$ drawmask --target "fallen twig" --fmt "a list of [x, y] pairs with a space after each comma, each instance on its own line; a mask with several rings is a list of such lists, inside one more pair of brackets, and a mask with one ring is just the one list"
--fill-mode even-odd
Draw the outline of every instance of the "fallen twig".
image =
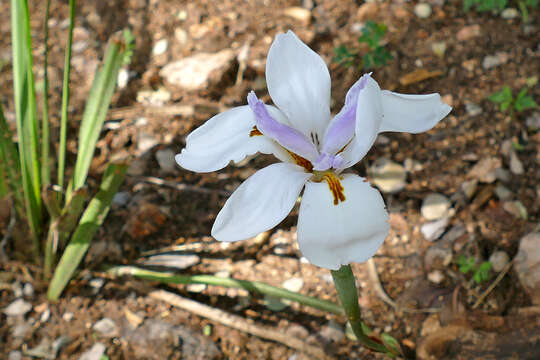
[[511, 268], [513, 264], [515, 259], [514, 259], [508, 263], [505, 267], [498, 275], [491, 285], [478, 297], [477, 301], [473, 304], [472, 309], [476, 309], [485, 299], [498, 284], [501, 281]]
[[327, 359], [329, 358], [321, 348], [310, 345], [301, 340], [277, 331], [250, 323], [245, 318], [230, 314], [220, 309], [214, 308], [163, 290], [157, 290], [148, 294], [152, 298], [164, 301], [174, 306], [181, 308], [197, 315], [217, 322], [224, 325], [259, 337], [265, 339], [281, 343], [289, 347], [303, 352], [318, 359]]
[[189, 191], [201, 193], [206, 194], [211, 194], [216, 193], [223, 196], [227, 196], [231, 195], [231, 192], [223, 190], [213, 189], [204, 188], [196, 186], [179, 183], [174, 182], [155, 177], [142, 177], [139, 179], [145, 182], [156, 185], [169, 187], [181, 191]]
[[379, 278], [377, 269], [373, 258], [370, 258], [367, 262], [368, 270], [368, 274], [369, 278], [373, 285], [378, 296], [387, 304], [397, 311], [409, 313], [436, 313], [441, 311], [437, 308], [411, 309], [402, 307], [397, 304], [388, 296], [383, 287], [381, 283]]

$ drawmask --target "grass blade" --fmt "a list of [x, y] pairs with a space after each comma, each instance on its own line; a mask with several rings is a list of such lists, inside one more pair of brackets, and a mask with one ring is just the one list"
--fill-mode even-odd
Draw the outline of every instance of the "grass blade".
[[102, 224], [109, 210], [114, 195], [124, 179], [127, 169], [126, 165], [111, 164], [106, 168], [99, 191], [86, 208], [72, 237], [60, 260], [53, 277], [50, 283], [47, 295], [50, 300], [57, 300], [72, 276], [87, 250], [95, 233]]
[[66, 155], [67, 127], [68, 109], [70, 93], [69, 83], [71, 68], [71, 60], [74, 24], [75, 18], [75, 0], [69, 0], [69, 26], [68, 39], [66, 47], [63, 84], [61, 113], [60, 136], [59, 142], [58, 165], [58, 177], [57, 182], [60, 187], [64, 188], [65, 161]]
[[45, 188], [50, 184], [50, 160], [49, 156], [50, 150], [50, 129], [48, 113], [49, 113], [48, 92], [49, 88], [48, 75], [48, 52], [49, 28], [48, 24], [50, 13], [50, 0], [47, 0], [46, 7], [44, 29], [44, 63], [43, 67], [44, 71], [43, 86], [42, 120], [41, 156], [41, 173], [42, 187]]
[[15, 205], [18, 214], [22, 219], [24, 216], [24, 202], [23, 191], [20, 174], [20, 162], [16, 147], [14, 143], [11, 131], [3, 114], [2, 106], [0, 102], [0, 159], [4, 173], [3, 177], [7, 175], [7, 177], [11, 186], [11, 193], [13, 194]]
[[26, 0], [11, 0], [11, 18], [13, 66], [14, 100], [16, 114], [21, 173], [27, 215], [33, 237], [35, 253], [39, 254], [39, 246], [38, 237], [41, 231], [42, 219], [41, 207], [40, 186], [41, 179], [39, 159], [39, 125], [37, 119], [34, 80], [32, 69], [31, 38], [28, 5]]
[[123, 38], [114, 38], [110, 41], [106, 52], [103, 66], [96, 73], [82, 119], [79, 134], [78, 151], [77, 158], [74, 170], [73, 178], [67, 191], [67, 199], [69, 199], [70, 195], [73, 190], [83, 186], [86, 180], [96, 144], [104, 122], [115, 88], [119, 70], [124, 63], [128, 61], [131, 51], [133, 40], [131, 33], [125, 30]]
[[181, 275], [164, 272], [153, 271], [131, 266], [121, 266], [110, 268], [107, 272], [114, 275], [131, 275], [143, 279], [172, 284], [201, 284], [243, 289], [252, 292], [295, 301], [301, 304], [339, 315], [343, 314], [343, 309], [337, 304], [324, 300], [304, 295], [257, 281], [240, 280], [209, 275]]

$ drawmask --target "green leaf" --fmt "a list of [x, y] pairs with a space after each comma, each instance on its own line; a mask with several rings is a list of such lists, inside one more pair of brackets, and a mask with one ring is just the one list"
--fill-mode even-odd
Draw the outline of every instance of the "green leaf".
[[109, 42], [103, 65], [96, 73], [85, 108], [82, 119], [79, 133], [78, 152], [73, 177], [67, 190], [67, 200], [71, 196], [71, 192], [75, 189], [82, 187], [85, 183], [96, 146], [115, 88], [119, 70], [131, 53], [133, 37], [129, 31], [125, 31], [122, 38], [118, 34]]
[[494, 93], [488, 97], [488, 101], [489, 100], [495, 103], [500, 103], [507, 102], [508, 100], [512, 101], [512, 94], [511, 89], [507, 86], [505, 85], [502, 90], [499, 91]]
[[40, 143], [34, 84], [34, 78], [32, 70], [32, 50], [30, 22], [27, 0], [11, 0], [11, 32], [12, 36], [13, 68], [14, 101], [17, 125], [17, 129], [23, 189], [27, 215], [33, 237], [34, 252], [39, 253], [39, 246], [38, 237], [41, 232], [42, 221], [41, 206], [41, 181], [39, 147]]
[[490, 271], [492, 267], [492, 266], [491, 262], [487, 261], [481, 264], [475, 271], [475, 272], [473, 276], [473, 280], [478, 284], [480, 284], [488, 280], [489, 280], [490, 275]]
[[536, 108], [537, 104], [536, 103], [532, 97], [527, 95], [528, 88], [523, 88], [519, 93], [515, 100], [514, 107], [517, 112], [520, 112], [527, 109]]
[[334, 56], [332, 61], [336, 63], [345, 63], [345, 65], [350, 65], [351, 60], [354, 59], [354, 56], [345, 45], [341, 45], [333, 49], [334, 53]]
[[476, 261], [474, 257], [464, 257], [463, 255], [459, 255], [456, 261], [457, 264], [459, 268], [459, 271], [465, 274], [466, 274], [471, 271], [475, 270], [476, 266]]
[[48, 289], [47, 295], [50, 300], [57, 300], [72, 276], [86, 252], [95, 233], [101, 226], [108, 213], [113, 197], [125, 177], [127, 166], [125, 165], [110, 164], [106, 168], [99, 191], [91, 201], [84, 212], [74, 233], [60, 260]]

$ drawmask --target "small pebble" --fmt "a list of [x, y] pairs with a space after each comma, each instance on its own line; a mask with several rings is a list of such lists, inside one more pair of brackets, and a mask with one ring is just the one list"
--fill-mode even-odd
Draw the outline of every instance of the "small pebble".
[[20, 298], [18, 299], [17, 299], [5, 308], [3, 312], [7, 316], [22, 316], [29, 312], [32, 308], [32, 305], [24, 300]]
[[472, 180], [463, 182], [461, 185], [461, 188], [467, 199], [470, 200], [475, 194], [477, 190], [478, 186], [478, 181], [475, 179]]
[[292, 278], [283, 282], [282, 286], [286, 289], [293, 292], [297, 292], [301, 290], [304, 284], [304, 280], [301, 278]]
[[62, 317], [64, 321], [69, 322], [73, 319], [74, 315], [75, 314], [71, 312], [67, 312], [65, 313], [64, 313]]
[[483, 111], [482, 107], [474, 103], [470, 102], [469, 102], [465, 104], [465, 107], [466, 111], [469, 116], [475, 116], [480, 115]]
[[445, 277], [444, 278], [444, 274], [439, 270], [434, 270], [434, 271], [429, 273], [427, 277], [429, 281], [430, 281], [435, 284], [439, 284], [443, 282]]
[[159, 165], [162, 170], [169, 173], [173, 172], [178, 169], [178, 165], [175, 160], [175, 156], [176, 152], [171, 149], [161, 149], [155, 152], [155, 156], [157, 161]]
[[445, 218], [432, 222], [421, 225], [421, 231], [427, 241], [434, 241], [438, 239], [444, 232], [448, 224], [448, 218], [444, 217]]
[[437, 220], [442, 218], [447, 215], [451, 204], [448, 198], [442, 194], [432, 193], [427, 196], [424, 200], [421, 207], [421, 212], [423, 217], [428, 220]]
[[22, 360], [23, 358], [22, 352], [14, 350], [9, 352], [7, 360]]
[[510, 20], [519, 17], [519, 12], [517, 9], [513, 8], [506, 8], [501, 12], [501, 16], [503, 19]]
[[113, 337], [118, 335], [118, 329], [115, 322], [112, 319], [108, 318], [104, 318], [96, 322], [93, 326], [93, 330], [94, 330], [98, 332], [102, 335], [108, 337]]
[[423, 19], [427, 18], [431, 15], [432, 11], [431, 7], [429, 4], [425, 3], [418, 3], [414, 8], [414, 12], [416, 16]]
[[32, 284], [30, 283], [25, 283], [24, 287], [23, 288], [23, 295], [26, 297], [33, 297], [34, 293], [34, 288]]
[[447, 47], [446, 43], [444, 42], [434, 42], [431, 47], [432, 47], [432, 49], [433, 53], [440, 57], [443, 57], [446, 51]]
[[153, 55], [157, 55], [156, 56], [163, 54], [167, 51], [168, 46], [168, 42], [167, 39], [162, 39], [158, 41], [157, 41], [152, 51]]
[[529, 116], [527, 117], [525, 122], [527, 126], [527, 128], [533, 131], [539, 131], [540, 129], [540, 112], [534, 112]]
[[508, 263], [509, 261], [509, 257], [507, 253], [503, 251], [494, 251], [489, 258], [489, 263], [490, 261], [492, 265], [492, 269], [496, 272], [499, 272], [503, 270]]
[[495, 188], [495, 190], [494, 190], [497, 197], [502, 201], [508, 201], [512, 199], [513, 195], [512, 191], [511, 191], [507, 188], [504, 186], [500, 184], [498, 184]]
[[83, 353], [79, 359], [80, 360], [99, 360], [103, 359], [105, 352], [106, 348], [104, 344], [100, 343], [96, 343], [87, 351]]
[[517, 175], [521, 175], [524, 174], [524, 167], [521, 161], [514, 150], [512, 149], [510, 152], [510, 170], [513, 174]]

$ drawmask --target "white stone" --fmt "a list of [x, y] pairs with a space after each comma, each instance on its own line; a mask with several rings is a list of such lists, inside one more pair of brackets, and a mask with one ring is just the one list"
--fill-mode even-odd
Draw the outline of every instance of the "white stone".
[[439, 270], [435, 270], [431, 272], [430, 272], [427, 277], [429, 281], [430, 281], [435, 284], [439, 284], [443, 282], [445, 278], [443, 273]]
[[229, 69], [235, 56], [234, 52], [228, 48], [217, 53], [200, 53], [168, 64], [160, 70], [160, 75], [170, 84], [188, 90], [196, 90], [205, 89], [212, 80], [216, 81], [220, 80], [225, 71]]
[[177, 170], [178, 166], [175, 160], [175, 152], [171, 149], [159, 149], [155, 154], [156, 159], [160, 167], [163, 171], [171, 173]]
[[519, 249], [515, 259], [515, 269], [522, 285], [529, 294], [533, 303], [540, 306], [540, 232], [528, 234], [520, 240]]
[[159, 39], [155, 44], [152, 51], [153, 55], [157, 56], [160, 55], [164, 54], [167, 50], [168, 46], [168, 40], [166, 39]]
[[495, 188], [495, 190], [494, 190], [497, 197], [502, 201], [508, 201], [512, 199], [513, 195], [512, 191], [511, 191], [507, 188], [504, 186], [500, 184], [498, 184]]
[[3, 310], [4, 314], [7, 316], [22, 316], [29, 312], [32, 308], [32, 305], [24, 300], [20, 298], [14, 301]]
[[437, 240], [444, 232], [448, 224], [448, 219], [449, 218], [445, 217], [441, 219], [433, 222], [423, 224], [421, 227], [421, 231], [424, 236], [426, 240], [431, 241]]
[[505, 8], [501, 13], [501, 17], [504, 19], [509, 20], [517, 18], [519, 16], [519, 12], [517, 9], [513, 8]]
[[490, 261], [492, 265], [492, 269], [496, 272], [499, 272], [503, 270], [508, 263], [509, 261], [509, 257], [507, 253], [503, 251], [494, 251], [489, 258], [489, 263]]
[[517, 175], [521, 175], [524, 174], [524, 167], [521, 161], [517, 155], [515, 150], [512, 149], [510, 152], [510, 170], [513, 174]]
[[101, 343], [96, 343], [87, 351], [83, 353], [79, 359], [80, 360], [98, 360], [102, 359], [106, 349], [105, 345]]
[[297, 278], [292, 278], [287, 280], [283, 282], [282, 286], [286, 289], [293, 292], [297, 292], [301, 290], [304, 284], [304, 280], [302, 278], [296, 277]]
[[380, 158], [374, 162], [370, 169], [371, 182], [378, 187], [382, 191], [388, 193], [398, 192], [406, 187], [406, 172], [403, 166], [388, 159], [384, 158]]
[[423, 19], [427, 18], [431, 15], [432, 11], [431, 7], [429, 4], [425, 3], [418, 3], [414, 8], [414, 12], [416, 16]]
[[113, 337], [118, 335], [118, 329], [116, 323], [111, 319], [106, 317], [100, 320], [93, 325], [93, 330], [97, 331], [98, 332], [102, 335], [108, 337]]
[[448, 212], [451, 205], [450, 200], [445, 196], [441, 194], [434, 193], [427, 195], [422, 204], [421, 211], [423, 217], [428, 220], [437, 220], [442, 218], [449, 213]]

